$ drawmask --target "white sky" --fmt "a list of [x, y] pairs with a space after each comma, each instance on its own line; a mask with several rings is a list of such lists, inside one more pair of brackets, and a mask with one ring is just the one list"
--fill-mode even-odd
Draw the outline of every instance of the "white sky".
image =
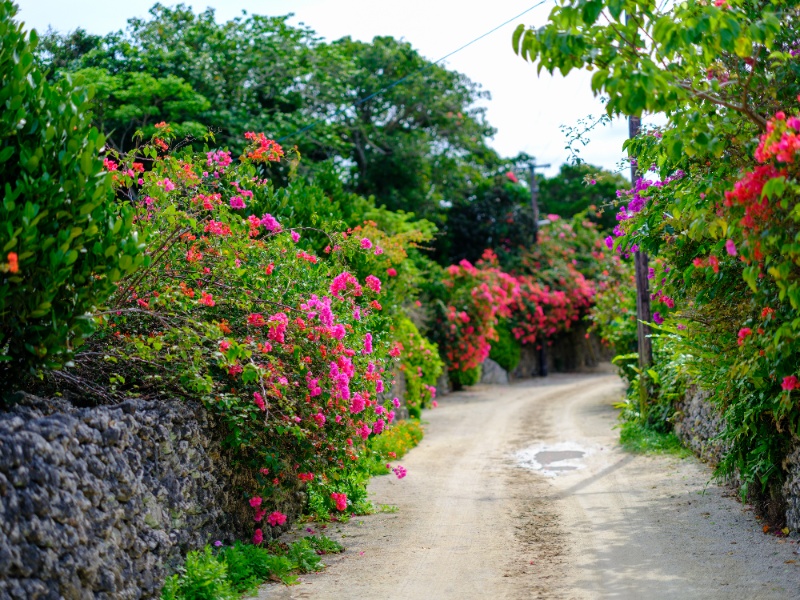
[[[604, 108], [591, 92], [588, 72], [572, 72], [565, 78], [544, 73], [538, 78], [534, 67], [516, 56], [511, 49], [511, 34], [518, 23], [538, 26], [545, 23], [554, 0], [548, 2], [450, 58], [445, 65], [466, 75], [492, 93], [492, 99], [486, 103], [488, 120], [497, 130], [491, 144], [503, 157], [525, 152], [536, 157], [538, 162], [553, 165], [545, 173], [551, 176], [567, 158], [566, 139], [559, 127], [590, 115], [600, 116]], [[271, 15], [295, 14], [294, 23], [304, 23], [329, 41], [348, 35], [367, 42], [377, 35], [389, 35], [407, 40], [428, 59], [436, 60], [534, 5], [535, 0], [503, 0], [469, 3], [457, 0], [185, 0], [196, 10], [214, 7], [218, 20], [227, 20], [243, 12]], [[16, 0], [20, 7], [20, 16], [27, 26], [43, 32], [50, 25], [63, 32], [81, 27], [92, 33], [101, 34], [124, 28], [129, 17], [145, 17], [155, 0], [127, 0], [123, 2], [92, 0]], [[622, 157], [622, 143], [627, 135], [627, 122], [619, 120], [612, 125], [592, 132], [590, 144], [580, 152], [586, 162], [615, 170]], [[162, 0], [163, 4], [174, 5], [170, 0]]]

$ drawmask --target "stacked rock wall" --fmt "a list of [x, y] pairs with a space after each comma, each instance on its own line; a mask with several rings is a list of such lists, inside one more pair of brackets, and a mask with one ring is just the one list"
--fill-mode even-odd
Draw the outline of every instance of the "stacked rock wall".
[[[674, 420], [674, 430], [681, 441], [703, 460], [709, 462], [712, 466], [718, 464], [722, 457], [725, 449], [723, 443], [716, 439], [723, 427], [723, 421], [718, 409], [708, 399], [709, 395], [696, 387], [691, 387], [677, 405]], [[773, 523], [784, 523], [793, 531], [800, 531], [800, 444], [787, 457], [782, 466], [785, 470], [786, 478], [781, 488], [762, 492], [756, 487], [747, 499], [757, 505], [757, 510]], [[735, 488], [739, 488], [742, 482], [734, 476], [727, 482]]]
[[[0, 599], [126, 599], [158, 597], [164, 579], [187, 553], [217, 539], [227, 542], [252, 536], [253, 521], [243, 493], [252, 483], [234, 467], [232, 457], [222, 449], [223, 432], [209, 420], [200, 404], [177, 400], [148, 402], [134, 399], [115, 406], [77, 408], [62, 401], [53, 402], [27, 395], [21, 404], [0, 414]], [[296, 515], [301, 494], [295, 502], [277, 508]]]

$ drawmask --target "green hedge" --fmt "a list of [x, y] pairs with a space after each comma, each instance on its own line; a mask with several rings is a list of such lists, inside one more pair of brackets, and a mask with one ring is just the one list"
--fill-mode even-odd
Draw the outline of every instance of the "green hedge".
[[114, 200], [110, 178], [104, 171], [100, 153], [106, 139], [89, 124], [86, 111], [91, 92], [68, 79], [51, 86], [35, 63], [33, 54], [37, 41], [35, 30], [26, 35], [16, 18], [17, 8], [11, 1], [0, 1], [0, 124], [0, 185], [3, 196], [0, 206], [0, 360], [9, 372], [63, 366], [93, 327], [92, 313], [108, 299], [117, 280], [142, 262], [136, 235], [131, 233], [132, 215]]

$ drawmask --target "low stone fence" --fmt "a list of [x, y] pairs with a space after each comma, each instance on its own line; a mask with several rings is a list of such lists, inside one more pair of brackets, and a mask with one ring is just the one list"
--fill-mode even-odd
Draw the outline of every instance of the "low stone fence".
[[[687, 392], [683, 400], [677, 404], [674, 420], [674, 430], [681, 441], [703, 460], [714, 466], [718, 464], [725, 450], [724, 445], [716, 438], [722, 430], [723, 422], [718, 409], [708, 399], [709, 395], [698, 388], [692, 387]], [[759, 490], [754, 490], [747, 499], [756, 504], [760, 513], [765, 515], [771, 523], [784, 523], [793, 531], [800, 531], [800, 443], [781, 465], [787, 476], [781, 489], [768, 490], [763, 493]], [[732, 486], [738, 489], [741, 481], [733, 477], [729, 482]]]
[[[114, 406], [78, 408], [60, 400], [54, 401], [23, 395], [21, 403], [0, 414], [0, 599], [126, 599], [158, 597], [164, 579], [189, 550], [198, 549], [215, 540], [249, 539], [253, 530], [252, 512], [245, 501], [244, 489], [253, 489], [248, 478], [235, 469], [233, 459], [222, 447], [224, 432], [210, 421], [205, 410], [197, 403], [176, 400], [152, 401], [131, 400]], [[296, 497], [277, 509], [292, 516], [297, 514], [303, 496], [298, 490]]]

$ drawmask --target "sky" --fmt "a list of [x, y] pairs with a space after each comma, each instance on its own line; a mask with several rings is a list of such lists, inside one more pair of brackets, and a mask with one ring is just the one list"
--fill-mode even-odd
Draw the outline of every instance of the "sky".
[[[535, 67], [514, 55], [510, 36], [518, 24], [542, 26], [555, 2], [547, 0], [541, 5], [446, 60], [445, 67], [465, 74], [491, 93], [491, 100], [485, 101], [488, 121], [498, 131], [489, 143], [502, 155], [509, 157], [525, 152], [535, 157], [539, 164], [549, 163], [551, 167], [540, 171], [551, 177], [569, 157], [562, 125], [575, 126], [578, 120], [601, 115], [604, 109], [599, 99], [592, 96], [589, 73], [575, 71], [566, 76], [544, 74], [537, 76]], [[184, 0], [197, 11], [212, 7], [221, 22], [246, 12], [267, 15], [295, 14], [292, 23], [303, 23], [330, 41], [347, 35], [366, 42], [378, 35], [389, 35], [408, 41], [428, 60], [437, 60], [536, 4], [535, 0], [497, 0], [493, 2], [467, 3], [462, 0], [244, 0]], [[20, 8], [19, 17], [30, 27], [42, 32], [49, 27], [65, 33], [80, 27], [95, 35], [124, 29], [128, 17], [145, 17], [155, 0], [128, 0], [121, 2], [90, 0], [16, 0]], [[627, 136], [627, 123], [620, 119], [612, 124], [595, 130], [579, 154], [585, 162], [616, 171], [623, 157], [622, 144]], [[162, 0], [163, 4], [172, 5], [178, 2]]]

